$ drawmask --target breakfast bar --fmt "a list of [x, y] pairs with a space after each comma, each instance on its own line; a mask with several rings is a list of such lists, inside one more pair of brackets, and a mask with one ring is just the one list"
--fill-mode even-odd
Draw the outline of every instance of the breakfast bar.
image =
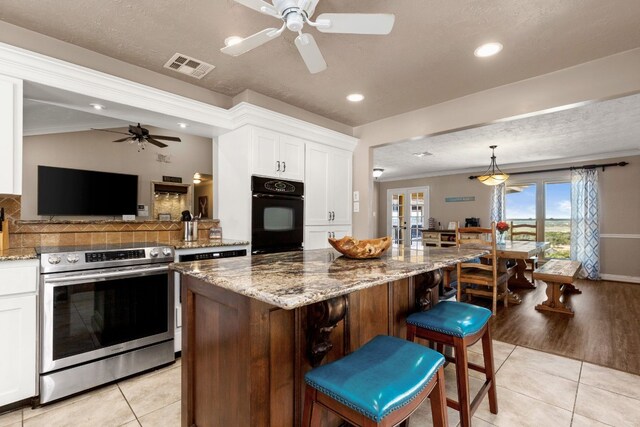
[[[182, 426], [244, 425], [249, 426], [300, 426], [304, 398], [304, 374], [314, 366], [343, 357], [379, 334], [404, 338], [406, 334], [405, 319], [412, 312], [427, 308], [437, 300], [431, 289], [438, 280], [439, 269], [486, 254], [485, 249], [427, 248], [419, 251], [394, 248], [380, 258], [365, 260], [349, 259], [330, 249], [270, 254], [246, 257], [172, 264], [171, 268], [182, 275], [183, 332], [182, 397]], [[323, 426], [336, 426], [341, 423], [334, 415], [324, 414]]]

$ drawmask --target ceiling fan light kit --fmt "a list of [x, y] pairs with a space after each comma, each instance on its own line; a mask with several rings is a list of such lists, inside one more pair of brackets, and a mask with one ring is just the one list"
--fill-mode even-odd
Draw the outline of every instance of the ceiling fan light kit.
[[332, 33], [355, 34], [369, 34], [384, 35], [389, 34], [393, 27], [395, 19], [393, 14], [328, 13], [319, 15], [315, 21], [311, 19], [319, 0], [273, 0], [273, 4], [260, 0], [234, 0], [238, 3], [259, 12], [282, 20], [283, 24], [279, 29], [268, 28], [245, 38], [233, 44], [229, 43], [220, 50], [224, 53], [233, 56], [238, 56], [251, 50], [281, 35], [285, 29], [298, 33], [295, 44], [308, 70], [313, 74], [326, 70], [327, 65], [317, 44], [311, 34], [302, 32], [305, 24], [317, 28], [319, 32]]
[[485, 173], [477, 177], [478, 181], [486, 185], [493, 186], [498, 185], [504, 182], [508, 179], [509, 175], [501, 171], [497, 165], [496, 161], [496, 157], [494, 153], [496, 146], [497, 145], [493, 145], [489, 147], [492, 149], [492, 153], [491, 162], [488, 169], [485, 172]]

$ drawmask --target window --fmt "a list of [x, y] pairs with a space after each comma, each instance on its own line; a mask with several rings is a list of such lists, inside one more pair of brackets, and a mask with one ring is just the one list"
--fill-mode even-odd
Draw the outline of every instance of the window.
[[520, 181], [511, 180], [506, 188], [505, 205], [505, 217], [507, 221], [511, 221], [515, 224], [529, 223], [537, 225], [538, 240], [543, 240], [550, 243], [550, 247], [545, 253], [545, 258], [554, 258], [567, 259], [570, 255], [570, 231], [571, 203], [570, 190], [571, 186], [567, 175], [540, 179], [532, 179]]
[[568, 182], [545, 183], [545, 210], [544, 233], [544, 241], [550, 242], [551, 246], [546, 252], [546, 257], [551, 258], [563, 258], [568, 259], [570, 255], [571, 205], [571, 184]]

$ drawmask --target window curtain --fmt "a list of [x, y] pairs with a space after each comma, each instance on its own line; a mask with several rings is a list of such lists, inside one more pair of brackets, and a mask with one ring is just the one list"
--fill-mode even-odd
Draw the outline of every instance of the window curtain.
[[582, 262], [583, 268], [588, 279], [595, 280], [599, 279], [600, 266], [599, 261], [599, 234], [598, 211], [598, 177], [596, 169], [580, 169], [572, 171], [571, 186], [571, 259]]
[[495, 222], [504, 221], [505, 213], [505, 192], [506, 186], [505, 182], [500, 184], [492, 187], [491, 201], [490, 212], [490, 218], [491, 222]]

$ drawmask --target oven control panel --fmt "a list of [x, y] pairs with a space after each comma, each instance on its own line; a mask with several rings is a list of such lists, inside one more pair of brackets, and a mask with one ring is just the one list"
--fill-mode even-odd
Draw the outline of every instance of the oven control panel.
[[145, 258], [145, 249], [136, 249], [134, 250], [108, 251], [98, 252], [89, 252], [85, 254], [85, 260], [87, 263], [96, 262], [103, 262], [119, 260], [141, 259]]

